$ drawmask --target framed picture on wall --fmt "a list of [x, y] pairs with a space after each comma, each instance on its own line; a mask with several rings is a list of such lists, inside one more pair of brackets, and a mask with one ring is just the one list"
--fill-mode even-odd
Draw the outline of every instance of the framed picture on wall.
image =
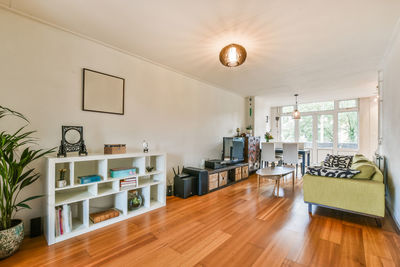
[[88, 111], [106, 113], [122, 115], [124, 114], [124, 103], [125, 79], [115, 76], [92, 70], [84, 68], [83, 71], [83, 95], [82, 108], [84, 111]]

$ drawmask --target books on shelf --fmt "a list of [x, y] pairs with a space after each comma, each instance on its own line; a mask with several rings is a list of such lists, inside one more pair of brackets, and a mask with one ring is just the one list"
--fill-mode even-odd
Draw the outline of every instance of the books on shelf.
[[85, 176], [79, 176], [78, 179], [80, 184], [86, 184], [90, 183], [97, 182], [101, 181], [101, 176], [97, 175], [89, 175]]
[[111, 178], [118, 178], [130, 176], [136, 175], [136, 168], [112, 168], [114, 169], [110, 169], [110, 174]]
[[135, 177], [131, 177], [133, 178], [128, 178], [121, 180], [120, 181], [120, 187], [129, 187], [127, 186], [131, 187], [133, 186], [136, 187], [137, 185], [137, 178]]
[[55, 218], [56, 216], [55, 224], [55, 228], [56, 236], [59, 236], [72, 231], [72, 215], [71, 206], [67, 204], [64, 204], [64, 205], [56, 207], [55, 210]]
[[98, 223], [112, 218], [118, 217], [120, 214], [120, 212], [116, 209], [111, 209], [107, 210], [89, 214], [89, 216], [90, 220], [94, 223]]

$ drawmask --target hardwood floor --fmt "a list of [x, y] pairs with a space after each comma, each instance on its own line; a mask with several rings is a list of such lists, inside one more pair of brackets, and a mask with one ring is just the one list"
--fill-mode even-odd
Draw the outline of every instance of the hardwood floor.
[[256, 186], [256, 179], [254, 175], [247, 180], [205, 196], [183, 199], [172, 197], [168, 199], [166, 207], [54, 245], [48, 247], [43, 237], [25, 239], [19, 251], [13, 256], [0, 262], [0, 266], [232, 266], [400, 266], [400, 236], [395, 233], [391, 219], [386, 217], [382, 228], [377, 228], [374, 219], [316, 207], [312, 216], [308, 214], [307, 207], [302, 198], [302, 180], [298, 180], [293, 193], [291, 179], [287, 180], [280, 189], [280, 198], [273, 196], [273, 183], [263, 180], [259, 192]]

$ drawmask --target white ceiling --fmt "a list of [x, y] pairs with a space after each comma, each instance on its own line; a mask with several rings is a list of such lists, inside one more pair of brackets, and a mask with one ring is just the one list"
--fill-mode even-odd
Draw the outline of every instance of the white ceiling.
[[[243, 95], [280, 96], [291, 96], [295, 91], [306, 98], [314, 96], [330, 98], [339, 98], [355, 96], [367, 96], [373, 94], [376, 86], [378, 64], [382, 58], [400, 14], [400, 0], [338, 0], [334, 1], [312, 0], [295, 1], [291, 0], [161, 0], [146, 1], [126, 0], [0, 0], [13, 8], [46, 21], [85, 35], [166, 66], [200, 80]], [[233, 42], [239, 43], [247, 49], [248, 55], [246, 62], [242, 66], [235, 68], [227, 68], [221, 65], [218, 59], [219, 52], [222, 47]]]

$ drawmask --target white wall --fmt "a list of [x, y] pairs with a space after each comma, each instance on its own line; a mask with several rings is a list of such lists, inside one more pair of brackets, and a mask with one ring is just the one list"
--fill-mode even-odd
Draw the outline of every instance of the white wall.
[[367, 97], [365, 98], [360, 98], [359, 105], [360, 103], [359, 112], [359, 139], [359, 152], [367, 157], [372, 160], [373, 157], [378, 147], [378, 104], [374, 97]]
[[[61, 30], [20, 16], [0, 8], [0, 105], [14, 109], [26, 115], [31, 121], [30, 129], [38, 129], [39, 147], [48, 148], [60, 145], [61, 125], [82, 125], [84, 129], [84, 137], [89, 153], [102, 152], [104, 143], [126, 143], [129, 151], [140, 151], [143, 139], [149, 140], [150, 150], [164, 151], [168, 153], [168, 168], [179, 165], [199, 165], [201, 159], [219, 157], [222, 149], [222, 137], [234, 135], [236, 127], [245, 128], [244, 113], [245, 102], [243, 97], [219, 89], [145, 61], [128, 55], [89, 40]], [[82, 93], [82, 67], [84, 67], [126, 78], [125, 112], [124, 116], [81, 111]], [[39, 200], [32, 202], [32, 210], [21, 211], [16, 217], [26, 219], [43, 215]], [[40, 181], [29, 188], [21, 197], [34, 194], [42, 194], [43, 176]], [[10, 130], [14, 129], [19, 125], [13, 120], [8, 119], [1, 122], [0, 128]], [[36, 167], [43, 173], [43, 159]]]
[[383, 69], [383, 86], [382, 99], [383, 111], [381, 115], [382, 121], [382, 144], [381, 151], [386, 158], [388, 174], [389, 195], [388, 204], [393, 216], [400, 226], [400, 118], [400, 77], [399, 73], [400, 67], [400, 27], [398, 27], [397, 31], [390, 48], [389, 48], [384, 60]]

